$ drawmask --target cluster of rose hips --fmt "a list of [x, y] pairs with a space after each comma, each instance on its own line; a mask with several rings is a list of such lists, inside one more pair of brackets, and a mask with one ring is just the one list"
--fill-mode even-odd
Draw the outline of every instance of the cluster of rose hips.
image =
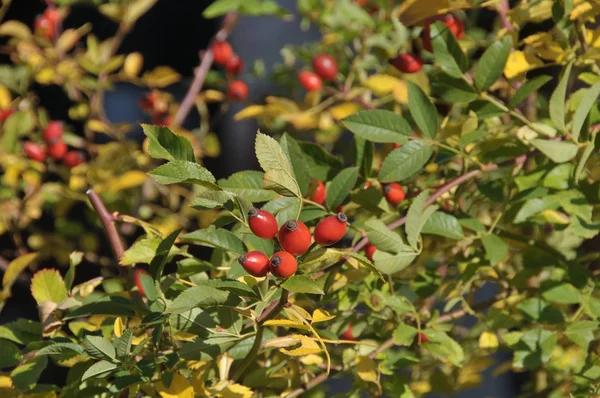
[[152, 123], [156, 125], [166, 126], [170, 125], [172, 121], [172, 117], [169, 112], [169, 105], [168, 94], [164, 94], [157, 90], [153, 90], [145, 95], [145, 97], [140, 101], [140, 105], [143, 110], [150, 113]]
[[[422, 35], [422, 43], [423, 47], [426, 51], [433, 52], [431, 38], [430, 26], [432, 22], [439, 21], [443, 22], [457, 39], [461, 39], [464, 34], [464, 25], [460, 19], [453, 14], [446, 14], [433, 17], [428, 19], [425, 23]], [[403, 53], [390, 60], [390, 63], [401, 72], [406, 73], [415, 73], [422, 69], [423, 61], [417, 54], [411, 53]]]
[[82, 164], [85, 160], [85, 156], [81, 151], [75, 150], [69, 151], [66, 143], [62, 140], [63, 130], [62, 123], [57, 121], [50, 121], [47, 125], [43, 132], [42, 137], [45, 143], [45, 146], [31, 141], [25, 142], [23, 148], [28, 158], [40, 162], [44, 162], [49, 157], [57, 161], [61, 161], [66, 166], [71, 168]]
[[[290, 220], [286, 222], [279, 229], [276, 218], [270, 212], [253, 208], [248, 212], [249, 228], [257, 236], [264, 239], [273, 239], [277, 236], [278, 242], [282, 250], [273, 254], [270, 259], [260, 251], [251, 251], [239, 257], [238, 261], [247, 272], [256, 277], [264, 277], [270, 272], [278, 278], [287, 278], [295, 274], [298, 266], [296, 256], [305, 254], [311, 246], [312, 236], [308, 227], [302, 222], [298, 220]], [[336, 215], [331, 215], [320, 220], [314, 230], [314, 242], [321, 246], [330, 246], [342, 239], [346, 233], [347, 225], [347, 216], [341, 212]]]
[[322, 53], [315, 55], [312, 59], [312, 71], [303, 70], [298, 73], [298, 79], [306, 91], [318, 91], [322, 88], [323, 80], [328, 81], [333, 81], [336, 77], [338, 73], [338, 67], [335, 59], [330, 55]]
[[50, 40], [54, 38], [57, 32], [59, 23], [61, 22], [61, 15], [57, 8], [53, 7], [47, 7], [43, 14], [39, 15], [36, 19], [34, 25], [34, 29], [36, 33], [40, 36]]
[[[229, 75], [234, 77], [238, 75], [243, 71], [244, 65], [241, 57], [234, 52], [232, 46], [226, 41], [215, 41], [212, 46], [212, 50], [215, 63], [224, 67], [226, 71]], [[248, 96], [248, 88], [247, 84], [240, 80], [235, 80], [230, 83], [228, 90], [228, 98], [231, 100], [245, 100]]]

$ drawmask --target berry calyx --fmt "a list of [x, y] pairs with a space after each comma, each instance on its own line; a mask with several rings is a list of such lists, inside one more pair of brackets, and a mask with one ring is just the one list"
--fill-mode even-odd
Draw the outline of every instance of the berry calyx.
[[63, 127], [61, 122], [57, 121], [50, 121], [46, 126], [42, 134], [42, 138], [46, 143], [51, 144], [60, 139], [63, 133]]
[[217, 41], [212, 45], [212, 49], [214, 58], [214, 62], [223, 66], [227, 61], [233, 54], [233, 50], [231, 46], [228, 42], [224, 41]]
[[423, 60], [416, 54], [405, 53], [397, 56], [389, 61], [396, 69], [403, 73], [415, 73], [421, 70], [423, 64]]
[[324, 80], [333, 80], [336, 78], [338, 71], [338, 67], [336, 62], [334, 58], [327, 54], [318, 54], [313, 57], [312, 61], [312, 65], [314, 72]]
[[238, 260], [244, 269], [251, 275], [257, 277], [262, 277], [266, 276], [269, 270], [269, 258], [263, 253], [259, 251], [251, 251], [239, 257]]
[[64, 157], [67, 152], [68, 148], [66, 144], [62, 141], [59, 140], [54, 142], [48, 146], [47, 150], [47, 154], [52, 158], [56, 160], [60, 160]]
[[283, 224], [279, 230], [278, 238], [280, 246], [286, 251], [294, 255], [300, 255], [305, 253], [311, 245], [311, 234], [307, 226], [302, 221], [290, 220]]
[[321, 220], [317, 225], [314, 232], [315, 242], [322, 246], [328, 246], [336, 243], [343, 238], [346, 233], [347, 227], [347, 216], [341, 212], [336, 215], [329, 216]]
[[36, 143], [32, 142], [24, 142], [23, 148], [28, 158], [39, 162], [43, 162], [46, 158], [46, 154], [42, 146]]
[[264, 210], [260, 210], [256, 208], [252, 208], [248, 213], [248, 220], [249, 226], [252, 232], [257, 236], [264, 239], [273, 239], [277, 234], [278, 230], [278, 226], [276, 218], [269, 212]]
[[85, 155], [80, 151], [70, 151], [65, 154], [63, 161], [64, 165], [70, 168], [72, 168], [84, 163], [85, 159]]
[[325, 185], [322, 181], [318, 181], [314, 192], [312, 197], [312, 201], [320, 205], [324, 205], [326, 198], [326, 190]]
[[405, 198], [405, 193], [401, 185], [397, 183], [391, 183], [386, 185], [384, 189], [384, 194], [386, 199], [390, 204], [394, 206], [398, 206]]
[[352, 330], [352, 323], [349, 323], [347, 328], [344, 332], [340, 337], [344, 340], [355, 341], [357, 340], [355, 336], [353, 335]]
[[231, 100], [245, 100], [248, 96], [248, 86], [243, 81], [236, 80], [231, 83], [228, 89], [228, 98]]
[[306, 71], [301, 71], [298, 75], [299, 80], [301, 84], [305, 89], [305, 90], [310, 92], [315, 91], [319, 91], [322, 87], [322, 81], [320, 77], [316, 74], [312, 72]]
[[429, 341], [428, 337], [424, 334], [424, 333], [420, 332], [416, 334], [414, 340], [414, 344], [415, 344], [419, 345], [423, 343], [428, 343]]
[[369, 243], [365, 247], [365, 254], [368, 259], [372, 262], [373, 262], [373, 256], [376, 251], [377, 250], [375, 246]]
[[244, 65], [242, 60], [241, 57], [236, 54], [233, 54], [225, 63], [225, 68], [227, 72], [228, 73], [235, 76], [242, 72]]
[[424, 26], [422, 39], [423, 43], [423, 48], [430, 52], [434, 51], [432, 48], [430, 26], [432, 22], [439, 21], [443, 22], [458, 40], [462, 38], [464, 34], [464, 25], [462, 21], [456, 16], [451, 13], [450, 14], [440, 15], [430, 18], [426, 21]]
[[288, 252], [284, 251], [279, 251], [274, 254], [271, 258], [269, 264], [270, 272], [275, 276], [279, 278], [287, 278], [295, 274], [297, 270], [297, 263], [296, 259], [293, 255]]
[[144, 297], [146, 297], [141, 280], [141, 275], [149, 275], [149, 272], [144, 269], [136, 269], [134, 275], [134, 281], [140, 294]]

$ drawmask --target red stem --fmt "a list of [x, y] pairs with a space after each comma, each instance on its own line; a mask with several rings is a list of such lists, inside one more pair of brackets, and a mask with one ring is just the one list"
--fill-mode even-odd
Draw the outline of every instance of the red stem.
[[118, 263], [124, 254], [124, 246], [120, 236], [114, 224], [114, 216], [109, 212], [99, 196], [93, 189], [89, 189], [86, 193], [94, 209], [98, 215], [105, 229], [105, 230]]

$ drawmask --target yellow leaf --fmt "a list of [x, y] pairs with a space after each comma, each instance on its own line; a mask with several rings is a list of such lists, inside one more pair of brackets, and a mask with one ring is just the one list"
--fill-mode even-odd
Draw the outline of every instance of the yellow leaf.
[[225, 96], [223, 92], [217, 90], [207, 89], [202, 93], [204, 98], [207, 102], [220, 102], [225, 100]]
[[138, 76], [143, 66], [144, 60], [142, 54], [138, 52], [134, 52], [127, 55], [124, 62], [123, 71], [126, 77], [130, 78], [134, 78]]
[[280, 348], [293, 346], [298, 344], [298, 340], [293, 335], [291, 336], [277, 337], [267, 340], [264, 344], [265, 347], [273, 347]]
[[94, 119], [90, 119], [87, 124], [87, 126], [91, 131], [98, 132], [108, 133], [111, 131], [110, 126], [109, 126], [105, 123], [99, 120]]
[[162, 398], [194, 398], [194, 389], [189, 381], [185, 377], [178, 373], [175, 373], [169, 387], [165, 387], [161, 380], [155, 383], [155, 388], [156, 390]]
[[238, 384], [231, 384], [226, 387], [217, 395], [222, 398], [251, 398], [253, 394], [252, 390], [245, 386]]
[[410, 388], [414, 393], [421, 394], [425, 394], [431, 391], [431, 386], [430, 382], [426, 380], [421, 380], [423, 381], [415, 381], [409, 384]]
[[327, 321], [332, 319], [336, 317], [335, 316], [330, 314], [326, 311], [324, 310], [318, 309], [313, 312], [312, 317], [312, 321], [313, 325], [315, 323]]
[[114, 328], [113, 326], [115, 336], [119, 338], [122, 336], [123, 331], [125, 327], [124, 323], [121, 317], [116, 317], [114, 323]]
[[356, 363], [356, 370], [359, 377], [363, 380], [369, 382], [377, 383], [377, 378], [378, 374], [377, 370], [377, 366], [374, 360], [366, 356], [358, 356]]
[[177, 341], [192, 341], [197, 338], [197, 335], [189, 333], [182, 331], [178, 331], [172, 334], [172, 338]]
[[376, 74], [369, 77], [363, 84], [363, 86], [374, 92], [376, 95], [381, 96], [388, 94], [392, 92], [395, 86], [401, 82], [401, 80], [395, 77], [388, 75], [380, 74]]
[[86, 177], [84, 176], [72, 174], [69, 179], [69, 188], [74, 191], [82, 191], [86, 189], [88, 185], [88, 181]]
[[292, 304], [292, 305], [288, 307], [284, 307], [284, 312], [291, 318], [301, 322], [308, 322], [312, 320], [311, 316], [308, 312], [298, 305]]
[[561, 224], [565, 225], [570, 223], [570, 220], [568, 216], [563, 213], [559, 212], [555, 210], [545, 209], [541, 214], [542, 216], [547, 222], [555, 224]]
[[570, 14], [570, 20], [581, 19], [592, 19], [600, 13], [600, 5], [597, 1], [581, 0], [574, 1], [574, 6]]
[[140, 171], [133, 170], [126, 172], [120, 176], [101, 185], [96, 186], [95, 189], [98, 192], [103, 192], [116, 193], [128, 189], [134, 188], [139, 186], [143, 184], [146, 180], [147, 176], [144, 172]]
[[323, 364], [324, 361], [322, 357], [318, 355], [314, 354], [310, 354], [300, 358], [300, 362], [304, 363], [303, 364], [308, 366], [315, 365], [319, 366], [319, 365]]
[[321, 349], [317, 343], [309, 337], [302, 335], [297, 334], [290, 336], [297, 340], [298, 340], [301, 345], [297, 348], [289, 350], [282, 348], [279, 350], [284, 353], [291, 356], [300, 356], [319, 353]]
[[68, 297], [67, 290], [61, 275], [56, 269], [44, 269], [36, 273], [31, 280], [31, 291], [34, 298], [38, 304], [48, 301], [59, 303]]
[[128, 3], [123, 16], [123, 22], [128, 25], [131, 25], [151, 8], [155, 4], [157, 0], [136, 0]]
[[340, 33], [336, 32], [332, 32], [324, 35], [323, 35], [322, 39], [322, 43], [327, 46], [330, 45], [334, 44], [340, 41], [343, 37]]
[[358, 112], [361, 108], [357, 103], [351, 102], [346, 102], [335, 106], [329, 109], [329, 112], [335, 120], [340, 120]]
[[423, 21], [427, 18], [453, 10], [464, 8], [470, 8], [471, 4], [466, 0], [430, 0], [426, 1], [420, 0], [409, 0], [404, 2], [398, 10], [397, 16], [404, 25], [410, 26]]
[[506, 78], [510, 79], [515, 77], [530, 70], [543, 66], [544, 64], [539, 58], [532, 54], [521, 51], [515, 51], [510, 54], [504, 69], [504, 73]]
[[0, 109], [5, 109], [9, 107], [10, 107], [12, 101], [12, 97], [10, 92], [5, 86], [1, 85], [0, 86]]
[[481, 334], [479, 338], [479, 348], [486, 349], [495, 349], [497, 348], [499, 344], [498, 339], [495, 333], [487, 331]]
[[408, 104], [408, 98], [407, 85], [406, 81], [400, 81], [394, 86], [393, 87], [392, 93], [393, 95], [395, 100], [399, 103], [404, 104]]
[[17, 38], [22, 40], [26, 40], [30, 39], [32, 35], [31, 31], [27, 25], [19, 21], [13, 20], [8, 21], [3, 23], [0, 27], [0, 36], [9, 36]]
[[290, 327], [299, 329], [308, 330], [307, 326], [300, 322], [286, 319], [272, 319], [274, 320], [269, 320], [264, 323], [265, 326], [271, 326]]
[[142, 78], [145, 84], [151, 87], [158, 87], [160, 88], [165, 87], [177, 82], [180, 78], [180, 74], [173, 69], [167, 66], [160, 66], [151, 71], [144, 73]]
[[111, 3], [107, 3], [99, 6], [99, 11], [104, 15], [116, 22], [120, 22], [124, 14], [124, 7], [119, 4]]
[[265, 106], [259, 105], [251, 105], [241, 110], [241, 111], [235, 114], [234, 119], [236, 120], [240, 120], [258, 117], [259, 116], [263, 114], [265, 109]]
[[37, 253], [30, 253], [18, 257], [10, 262], [3, 276], [2, 282], [2, 286], [4, 290], [9, 290], [12, 285], [18, 277], [27, 267], [32, 262], [37, 258]]
[[37, 82], [43, 85], [47, 85], [53, 83], [56, 76], [55, 70], [52, 68], [47, 67], [42, 69], [36, 74], [35, 79]]
[[75, 45], [82, 37], [84, 35], [88, 33], [91, 25], [87, 24], [78, 29], [66, 29], [57, 40], [56, 47], [58, 51], [65, 53], [72, 49]]

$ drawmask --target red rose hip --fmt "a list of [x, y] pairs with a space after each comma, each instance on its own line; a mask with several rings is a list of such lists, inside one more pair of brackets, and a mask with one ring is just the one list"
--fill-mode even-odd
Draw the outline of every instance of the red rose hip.
[[259, 251], [251, 251], [239, 257], [238, 260], [244, 269], [251, 275], [257, 277], [262, 277], [266, 276], [269, 270], [269, 258], [263, 253]]
[[334, 58], [327, 54], [318, 54], [313, 57], [312, 61], [312, 65], [314, 72], [324, 80], [333, 80], [336, 78], [338, 71], [338, 67], [336, 62]]
[[306, 71], [301, 71], [298, 75], [299, 80], [301, 84], [305, 89], [305, 90], [310, 92], [313, 91], [319, 91], [322, 87], [322, 81], [320, 77], [316, 74], [312, 72]]
[[243, 81], [236, 80], [231, 83], [228, 90], [228, 98], [231, 100], [245, 100], [248, 96], [248, 86]]
[[326, 197], [326, 190], [325, 185], [322, 181], [318, 181], [314, 192], [312, 197], [312, 201], [318, 204], [322, 205], [325, 203]]
[[459, 40], [463, 37], [464, 33], [464, 25], [462, 21], [457, 17], [453, 14], [449, 13], [451, 14], [440, 15], [428, 19], [425, 23], [423, 31], [423, 46], [427, 51], [432, 52], [433, 50], [432, 48], [430, 26], [434, 21], [440, 21], [444, 23], [453, 34]]
[[352, 330], [352, 323], [349, 323], [347, 328], [344, 332], [340, 337], [344, 340], [355, 341], [357, 340], [355, 336], [353, 335]]
[[212, 45], [212, 49], [214, 58], [214, 62], [223, 66], [227, 61], [233, 54], [233, 51], [231, 46], [228, 42], [224, 41], [217, 41]]
[[392, 65], [402, 73], [415, 73], [421, 70], [423, 63], [422, 59], [416, 54], [404, 53], [406, 54], [401, 54], [394, 58], [389, 61], [391, 65]]
[[134, 281], [137, 287], [140, 294], [144, 297], [146, 297], [141, 280], [141, 274], [148, 275], [150, 274], [145, 270], [143, 269], [136, 269], [134, 272]]
[[66, 144], [62, 141], [57, 141], [48, 146], [47, 151], [48, 155], [51, 157], [56, 160], [60, 160], [64, 157], [67, 152], [68, 149]]
[[46, 154], [42, 146], [36, 143], [32, 142], [25, 142], [23, 146], [25, 152], [28, 158], [39, 162], [43, 162], [46, 158]]
[[414, 342], [415, 344], [419, 345], [423, 343], [428, 343], [429, 341], [429, 340], [425, 334], [421, 332], [420, 332], [415, 335]]
[[347, 216], [341, 212], [336, 215], [329, 216], [321, 220], [316, 227], [314, 233], [315, 242], [322, 246], [328, 246], [336, 243], [344, 237], [347, 229]]
[[385, 186], [384, 191], [385, 197], [388, 202], [394, 206], [398, 206], [405, 198], [405, 193], [403, 189], [400, 184], [396, 183], [391, 183]]
[[63, 131], [63, 127], [61, 122], [55, 121], [50, 121], [45, 128], [42, 134], [42, 137], [46, 143], [50, 144], [61, 138]]
[[252, 208], [248, 213], [248, 218], [249, 226], [252, 232], [257, 236], [264, 239], [273, 239], [277, 234], [278, 230], [278, 226], [276, 218], [269, 212], [264, 210], [260, 210], [256, 208]]
[[236, 54], [233, 54], [225, 63], [225, 68], [228, 73], [232, 75], [237, 75], [242, 72], [243, 68], [244, 65], [242, 60], [241, 57]]
[[280, 246], [286, 251], [294, 255], [300, 255], [305, 253], [311, 245], [311, 234], [307, 226], [302, 221], [290, 220], [283, 224], [279, 231], [278, 237]]
[[373, 262], [373, 256], [376, 251], [377, 250], [375, 246], [369, 243], [369, 244], [366, 245], [365, 250], [365, 254], [368, 259], [372, 262]]
[[279, 278], [287, 278], [295, 274], [297, 270], [297, 261], [293, 255], [285, 251], [279, 251], [274, 254], [271, 258], [269, 264], [270, 272], [274, 275]]
[[77, 166], [81, 164], [85, 161], [85, 155], [80, 151], [70, 151], [65, 154], [63, 161], [64, 165], [70, 168], [76, 167]]

